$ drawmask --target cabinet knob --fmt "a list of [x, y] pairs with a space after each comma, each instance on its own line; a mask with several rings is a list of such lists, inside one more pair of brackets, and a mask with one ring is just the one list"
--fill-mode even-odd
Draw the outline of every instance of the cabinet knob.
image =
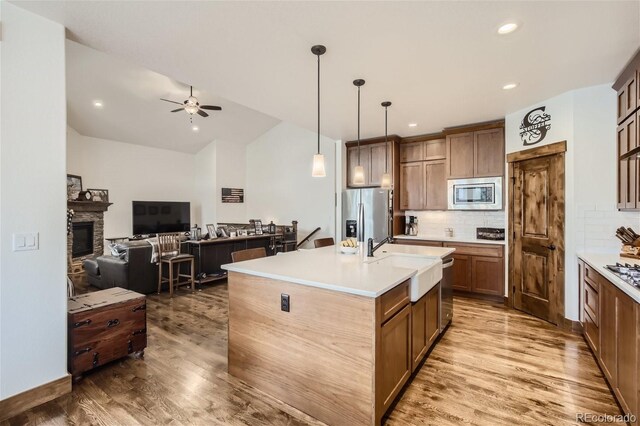
[[549, 244], [551, 245], [547, 246], [548, 249], [554, 251], [556, 248], [557, 247], [553, 244]]

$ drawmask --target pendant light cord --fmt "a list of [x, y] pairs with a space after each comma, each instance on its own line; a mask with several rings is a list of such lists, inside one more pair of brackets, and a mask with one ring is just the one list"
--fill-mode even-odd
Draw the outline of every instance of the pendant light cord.
[[358, 109], [357, 124], [357, 128], [358, 148], [358, 166], [360, 166], [360, 115], [360, 86], [358, 86]]
[[388, 120], [387, 115], [388, 111], [388, 107], [385, 107], [385, 173], [388, 173], [388, 142], [387, 138], [388, 132]]
[[317, 98], [317, 123], [318, 127], [317, 134], [317, 153], [320, 154], [320, 55], [317, 55], [317, 64], [318, 74], [317, 89], [318, 93]]

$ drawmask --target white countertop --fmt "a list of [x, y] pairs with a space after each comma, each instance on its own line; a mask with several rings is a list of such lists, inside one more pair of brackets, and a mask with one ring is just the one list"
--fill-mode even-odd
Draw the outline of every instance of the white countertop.
[[472, 237], [460, 237], [456, 236], [452, 237], [428, 235], [419, 235], [415, 236], [403, 235], [397, 235], [392, 238], [396, 239], [415, 240], [429, 241], [466, 243], [483, 244], [504, 245], [507, 243], [503, 240], [497, 240], [499, 241], [479, 239]]
[[[337, 291], [369, 297], [377, 297], [417, 274], [417, 269], [395, 267], [378, 262], [366, 263], [366, 247], [361, 247], [361, 253], [353, 255], [341, 254], [337, 245], [321, 248], [283, 253], [273, 256], [230, 264], [222, 265], [225, 270]], [[381, 259], [396, 253], [425, 257], [444, 258], [456, 250], [449, 248], [409, 246], [386, 244], [375, 251], [375, 258]]]
[[640, 290], [627, 283], [605, 267], [607, 265], [615, 265], [616, 262], [623, 264], [628, 263], [634, 265], [640, 265], [640, 261], [628, 258], [621, 257], [616, 254], [578, 253], [578, 257], [595, 269], [604, 277], [626, 294], [633, 298], [636, 302], [640, 303]]

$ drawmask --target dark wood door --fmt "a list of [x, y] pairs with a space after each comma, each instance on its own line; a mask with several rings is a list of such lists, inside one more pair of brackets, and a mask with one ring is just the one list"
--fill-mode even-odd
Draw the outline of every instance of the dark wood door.
[[427, 350], [432, 346], [438, 336], [440, 331], [439, 326], [440, 313], [439, 309], [440, 293], [440, 284], [438, 284], [425, 295], [426, 301], [426, 327], [425, 327], [427, 339]]
[[474, 146], [475, 150], [474, 161], [474, 177], [483, 177], [504, 176], [504, 146], [504, 130], [501, 128], [478, 131], [474, 133]]
[[467, 255], [454, 254], [452, 256], [454, 260], [452, 276], [452, 286], [454, 290], [471, 291], [471, 282], [472, 278], [471, 269], [471, 256]]
[[408, 305], [382, 325], [380, 332], [380, 344], [381, 348], [380, 357], [380, 365], [385, 366], [382, 370], [381, 380], [379, 385], [381, 389], [376, 389], [376, 393], [380, 392], [379, 394], [381, 406], [381, 412], [385, 412], [389, 407], [404, 385], [411, 374], [412, 368], [411, 345], [411, 306]]
[[446, 136], [446, 150], [447, 178], [451, 179], [458, 178], [469, 178], [474, 176], [474, 132], [466, 132], [468, 133], [454, 134]]
[[413, 162], [413, 163], [400, 164], [400, 172], [401, 180], [400, 184], [401, 188], [400, 195], [400, 208], [404, 210], [420, 210], [424, 208], [424, 162]]
[[436, 161], [424, 162], [424, 173], [425, 197], [424, 208], [428, 210], [447, 210], [447, 188], [445, 164], [445, 160], [440, 160]]
[[512, 213], [513, 233], [512, 237], [513, 257], [511, 280], [514, 307], [555, 324], [560, 324], [564, 317], [564, 151], [558, 154], [523, 160], [513, 163]]

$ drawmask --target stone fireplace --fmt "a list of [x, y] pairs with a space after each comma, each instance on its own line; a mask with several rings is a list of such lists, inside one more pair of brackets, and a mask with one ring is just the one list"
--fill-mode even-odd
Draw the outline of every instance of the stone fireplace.
[[74, 210], [74, 215], [71, 220], [72, 224], [71, 231], [67, 238], [67, 250], [69, 262], [68, 269], [68, 273], [75, 274], [83, 272], [82, 261], [88, 257], [104, 255], [104, 215], [111, 203], [96, 202], [90, 201], [68, 201], [68, 208]]

